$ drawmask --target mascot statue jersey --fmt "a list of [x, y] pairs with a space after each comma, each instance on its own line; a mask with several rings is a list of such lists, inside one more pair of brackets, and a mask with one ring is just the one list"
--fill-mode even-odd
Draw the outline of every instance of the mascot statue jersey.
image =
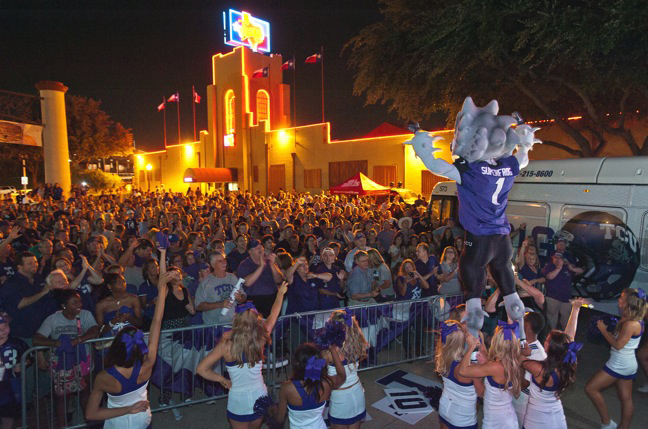
[[466, 232], [464, 248], [460, 258], [459, 267], [460, 279], [467, 296], [466, 309], [466, 319], [469, 331], [477, 338], [483, 323], [484, 313], [481, 306], [481, 296], [486, 284], [486, 268], [490, 267], [491, 273], [501, 292], [509, 318], [520, 323], [520, 335], [524, 336], [523, 322], [524, 306], [515, 289], [515, 278], [511, 263], [513, 250], [509, 235], [510, 225], [505, 214], [508, 201], [508, 194], [519, 171], [528, 164], [528, 153], [534, 143], [540, 143], [533, 135], [539, 129], [519, 124], [519, 117], [498, 115], [499, 107], [495, 99], [482, 108], [476, 106], [471, 98], [467, 97], [456, 119], [454, 137], [451, 146], [452, 154], [458, 157], [453, 164], [435, 158], [434, 153], [440, 149], [434, 147], [434, 143], [442, 138], [423, 131], [416, 131], [414, 137], [405, 144], [412, 144], [416, 154], [431, 172], [456, 181], [459, 201], [459, 219]]

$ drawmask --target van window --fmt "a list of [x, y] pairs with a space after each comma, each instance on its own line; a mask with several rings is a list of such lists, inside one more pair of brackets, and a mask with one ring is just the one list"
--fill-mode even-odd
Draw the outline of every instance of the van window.
[[571, 219], [578, 214], [590, 211], [599, 211], [609, 213], [615, 216], [625, 223], [626, 223], [627, 219], [627, 213], [624, 209], [617, 207], [608, 207], [586, 206], [564, 205], [562, 211], [560, 220], [560, 224], [561, 228]]
[[641, 258], [640, 265], [642, 269], [648, 269], [648, 212], [644, 212], [642, 223], [641, 243], [640, 250], [641, 254]]
[[549, 224], [550, 208], [548, 204], [544, 203], [535, 203], [517, 202], [509, 201], [506, 213], [508, 220], [517, 228], [523, 223], [527, 223], [527, 231], [531, 232], [535, 226], [547, 227]]
[[457, 217], [458, 211], [458, 202], [457, 197], [443, 197], [433, 196], [433, 199], [431, 203], [431, 219], [433, 222], [438, 220], [442, 226], [448, 218], [453, 218], [457, 223], [459, 222]]

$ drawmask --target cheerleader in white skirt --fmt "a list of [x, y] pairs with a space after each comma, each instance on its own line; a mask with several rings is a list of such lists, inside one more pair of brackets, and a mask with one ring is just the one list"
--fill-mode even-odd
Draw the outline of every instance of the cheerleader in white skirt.
[[477, 378], [471, 379], [459, 375], [457, 368], [464, 353], [466, 333], [462, 325], [458, 321], [450, 320], [441, 324], [441, 341], [437, 349], [435, 360], [436, 364], [436, 370], [443, 378], [443, 392], [439, 402], [438, 411], [441, 429], [477, 429], [477, 397], [484, 394], [484, 382]]
[[477, 346], [480, 341], [471, 335], [467, 335], [468, 350], [464, 355], [459, 365], [458, 370], [460, 376], [473, 379], [485, 377], [484, 414], [482, 429], [518, 429], [518, 422], [516, 413], [512, 403], [513, 396], [519, 395], [523, 378], [519, 366], [520, 347], [518, 323], [510, 324], [499, 322], [492, 339], [489, 351], [489, 362], [482, 364], [470, 365], [471, 353]]
[[[635, 353], [644, 329], [643, 319], [646, 313], [648, 306], [646, 293], [641, 289], [628, 288], [624, 290], [617, 303], [622, 316], [613, 334], [607, 333], [607, 327], [600, 319], [597, 326], [605, 339], [612, 347], [610, 357], [603, 369], [598, 371], [587, 383], [585, 390], [596, 408], [601, 420], [601, 428], [608, 429], [618, 428], [623, 429], [630, 429], [633, 412], [632, 389], [632, 383], [637, 373], [638, 365]], [[621, 404], [621, 420], [618, 425], [611, 420], [606, 403], [602, 395], [602, 391], [613, 384], [616, 385], [617, 391]]]

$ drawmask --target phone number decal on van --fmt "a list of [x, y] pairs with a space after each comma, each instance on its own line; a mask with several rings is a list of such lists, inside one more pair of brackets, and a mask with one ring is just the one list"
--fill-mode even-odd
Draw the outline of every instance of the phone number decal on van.
[[537, 171], [531, 170], [524, 170], [520, 172], [520, 177], [551, 177], [553, 174], [553, 170], [541, 170]]

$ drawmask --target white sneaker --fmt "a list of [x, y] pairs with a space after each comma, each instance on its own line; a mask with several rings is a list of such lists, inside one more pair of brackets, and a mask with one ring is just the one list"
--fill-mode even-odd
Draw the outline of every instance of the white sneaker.
[[609, 420], [611, 421], [607, 424], [601, 424], [601, 429], [616, 429], [617, 427], [617, 425], [613, 420]]
[[643, 393], [648, 393], [648, 383], [644, 384], [644, 385], [637, 388], [637, 391]]
[[277, 360], [275, 361], [272, 353], [269, 353], [267, 358], [265, 362], [263, 364], [262, 369], [265, 370], [269, 368], [280, 368], [285, 366], [289, 363], [288, 359]]

